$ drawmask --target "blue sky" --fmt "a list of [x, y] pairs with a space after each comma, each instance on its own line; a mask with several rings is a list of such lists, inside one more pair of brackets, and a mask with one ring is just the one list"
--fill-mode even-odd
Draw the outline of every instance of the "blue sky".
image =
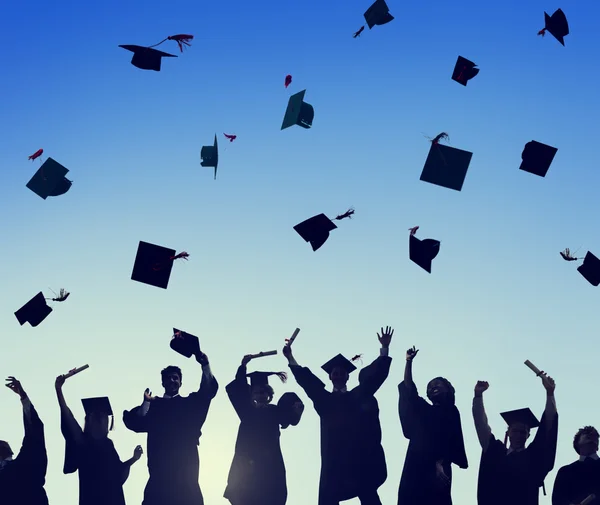
[[[302, 330], [294, 346], [298, 361], [316, 370], [334, 354], [364, 354], [365, 364], [378, 356], [377, 329], [388, 324], [395, 328], [390, 377], [378, 394], [389, 478], [379, 491], [384, 503], [394, 503], [407, 445], [397, 417], [397, 385], [402, 379], [405, 349], [416, 344], [415, 379], [422, 393], [430, 378], [443, 374], [456, 386], [470, 468], [454, 473], [453, 496], [456, 503], [474, 505], [480, 451], [469, 408], [476, 380], [490, 381], [485, 403], [494, 433], [503, 436], [502, 411], [529, 405], [539, 417], [544, 406], [544, 387], [522, 363], [529, 359], [556, 379], [560, 429], [557, 468], [576, 459], [571, 439], [578, 427], [598, 423], [599, 407], [586, 399], [596, 375], [597, 293], [558, 252], [566, 247], [600, 253], [597, 225], [597, 47], [596, 22], [600, 8], [592, 2], [410, 2], [388, 1], [394, 21], [352, 39], [370, 2], [328, 0], [199, 3], [183, 0], [168, 7], [157, 1], [53, 3], [25, 0], [4, 5], [0, 23], [0, 37], [5, 46], [0, 106], [3, 183], [0, 187], [1, 253], [0, 331], [4, 340], [0, 372], [20, 378], [45, 423], [49, 462], [46, 488], [52, 503], [77, 504], [77, 476], [62, 476], [63, 449], [54, 377], [86, 362], [91, 368], [67, 383], [64, 394], [79, 420], [84, 421], [80, 398], [109, 395], [116, 413], [139, 404], [146, 386], [160, 394], [160, 369], [171, 363], [184, 368], [183, 394], [195, 390], [200, 379], [200, 366], [170, 351], [168, 344], [174, 326], [199, 336], [222, 388], [211, 408], [200, 444], [200, 481], [207, 503], [221, 504], [239, 423], [224, 391], [244, 354], [279, 348], [297, 326]], [[300, 425], [281, 434], [288, 472], [289, 505], [316, 503], [319, 466], [318, 418], [301, 390], [307, 409]], [[448, 131], [451, 145], [475, 153], [461, 193], [418, 181], [432, 136]], [[189, 262], [176, 262], [167, 291], [129, 280], [139, 240], [190, 252]], [[40, 164], [26, 159], [39, 148], [70, 170], [71, 190], [61, 197], [42, 200], [24, 186]], [[160, 73], [138, 70], [120, 44], [152, 45], [177, 32], [194, 34], [192, 45], [182, 55], [173, 41], [160, 47], [180, 57], [165, 60]], [[333, 216], [355, 207], [355, 218], [342, 222], [316, 254], [294, 231], [292, 226], [320, 212]], [[13, 312], [42, 289], [50, 297], [49, 287], [73, 293], [38, 328], [20, 327]], [[559, 148], [545, 179], [519, 171], [521, 150], [532, 139]], [[408, 260], [408, 228], [419, 224], [418, 236], [442, 241], [431, 276]], [[279, 130], [289, 95], [304, 89], [315, 111], [313, 128]], [[20, 403], [9, 390], [3, 391], [1, 436], [18, 449], [22, 436]], [[572, 29], [563, 48], [552, 36], [538, 37], [545, 15], [561, 7]], [[466, 88], [449, 79], [458, 54], [476, 62], [482, 71]], [[119, 414], [112, 438], [123, 460], [145, 439], [125, 429]], [[147, 474], [144, 455], [124, 487], [128, 504], [140, 503]], [[211, 144], [216, 132], [221, 148], [218, 178], [198, 164], [201, 146]], [[284, 370], [282, 354], [250, 364], [252, 370]], [[300, 391], [292, 379], [275, 391]], [[286, 73], [294, 77], [288, 90], [282, 86]], [[223, 132], [239, 136], [226, 145]], [[555, 472], [546, 481], [550, 493]]]

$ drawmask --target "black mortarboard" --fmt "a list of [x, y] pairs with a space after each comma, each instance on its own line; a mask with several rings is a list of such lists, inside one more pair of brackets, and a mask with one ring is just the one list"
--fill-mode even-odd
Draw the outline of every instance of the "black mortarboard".
[[65, 177], [69, 170], [51, 158], [48, 158], [42, 165], [27, 184], [26, 187], [45, 200], [48, 196], [58, 196], [67, 192], [73, 183]]
[[200, 352], [200, 345], [198, 337], [195, 336], [183, 331], [173, 328], [173, 338], [171, 339], [170, 346], [176, 352], [188, 358]]
[[428, 239], [420, 240], [413, 235], [409, 235], [409, 259], [429, 273], [431, 273], [432, 260], [438, 255], [440, 248], [440, 241], [432, 239]]
[[471, 61], [459, 55], [452, 76], [452, 80], [456, 81], [466, 87], [468, 81], [474, 77], [479, 73], [479, 69], [474, 67], [478, 66]]
[[[304, 408], [304, 404], [297, 394], [292, 392], [285, 392], [280, 398], [277, 404], [282, 414], [283, 419], [281, 423], [282, 428], [286, 428], [290, 425], [295, 426], [300, 422]], [[295, 403], [301, 403], [303, 408], [299, 411], [295, 410], [293, 407]]]
[[[259, 387], [268, 385], [268, 377], [272, 375], [277, 375], [282, 381], [287, 378], [283, 372], [274, 372], [255, 371], [246, 375], [250, 378], [251, 387]], [[281, 374], [283, 373], [283, 377]]]
[[317, 251], [327, 240], [329, 237], [329, 232], [337, 228], [336, 224], [324, 214], [319, 214], [304, 221], [294, 226], [294, 230], [307, 242], [311, 244], [313, 251]]
[[216, 180], [218, 161], [218, 148], [217, 137], [215, 133], [213, 146], [203, 146], [201, 150], [201, 166], [206, 167], [214, 167], [214, 179]]
[[314, 117], [314, 110], [313, 106], [303, 101], [306, 89], [295, 94], [290, 97], [281, 128], [281, 130], [297, 125], [307, 129], [311, 127]]
[[544, 12], [545, 20], [545, 27], [542, 31], [546, 30], [552, 35], [564, 46], [564, 36], [569, 35], [569, 28], [568, 23], [566, 17], [564, 13], [561, 9], [557, 9], [550, 17], [546, 12]]
[[109, 416], [113, 416], [113, 412], [111, 407], [110, 402], [108, 397], [97, 397], [93, 398], [82, 399], [82, 402], [86, 415], [89, 415], [93, 413], [100, 414], [104, 414]]
[[54, 310], [49, 306], [47, 304], [45, 298], [42, 292], [41, 291], [15, 313], [14, 313], [21, 326], [27, 322], [33, 327], [37, 326]]
[[422, 181], [458, 191], [461, 191], [473, 153], [437, 143], [432, 142], [420, 179]]
[[331, 374], [334, 368], [340, 367], [346, 370], [348, 374], [356, 370], [356, 366], [350, 361], [341, 354], [338, 354], [326, 363], [321, 367], [326, 373]]
[[600, 284], [600, 260], [595, 255], [588, 251], [585, 257], [583, 262], [577, 269], [586, 280], [591, 284], [596, 287]]
[[521, 170], [543, 177], [544, 177], [548, 171], [558, 149], [548, 145], [535, 141], [531, 141], [526, 144], [521, 156], [522, 160], [520, 167]]
[[365, 19], [370, 30], [374, 25], [383, 25], [393, 20], [394, 18], [389, 12], [389, 8], [384, 0], [376, 0], [367, 10], [364, 14]]
[[149, 70], [160, 71], [161, 67], [162, 57], [176, 57], [178, 56], [147, 47], [135, 45], [120, 45], [118, 46], [134, 53], [131, 62], [132, 65], [143, 70]]
[[131, 279], [132, 280], [160, 288], [167, 289], [173, 264], [173, 260], [176, 255], [176, 251], [168, 248], [140, 241], [133, 268]]
[[509, 427], [517, 423], [524, 424], [530, 429], [537, 428], [540, 424], [535, 416], [529, 408], [520, 409], [501, 413], [501, 415]]

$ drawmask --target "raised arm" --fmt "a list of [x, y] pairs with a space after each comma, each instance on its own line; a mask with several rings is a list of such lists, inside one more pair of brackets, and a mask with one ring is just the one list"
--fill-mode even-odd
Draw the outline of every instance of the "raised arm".
[[66, 379], [64, 375], [61, 375], [56, 378], [55, 384], [55, 388], [60, 409], [61, 417], [61, 430], [65, 439], [70, 438], [77, 442], [81, 442], [83, 435], [82, 430], [72, 413], [66, 402], [62, 389]]
[[210, 367], [208, 356], [204, 353], [200, 351], [196, 356], [196, 360], [202, 367], [202, 376], [200, 386], [197, 392], [201, 395], [202, 398], [210, 401], [216, 396], [218, 389], [218, 383], [215, 378]]
[[121, 463], [120, 474], [120, 482], [122, 486], [126, 482], [128, 478], [130, 473], [130, 469], [133, 464], [138, 461], [143, 453], [142, 447], [139, 444], [134, 450], [133, 456], [128, 460]]
[[486, 452], [492, 439], [492, 431], [489, 425], [483, 402], [483, 393], [489, 388], [489, 384], [484, 381], [477, 381], [474, 391], [474, 395], [472, 409], [473, 417], [478, 438], [483, 451]]
[[292, 350], [290, 345], [286, 344], [283, 349], [282, 352], [288, 361], [288, 364], [297, 382], [311, 400], [318, 412], [322, 401], [326, 396], [327, 392], [325, 389], [325, 384], [306, 367], [300, 366], [292, 354]]
[[389, 356], [389, 347], [394, 330], [390, 327], [386, 327], [385, 331], [381, 327], [381, 335], [377, 334], [378, 339], [381, 345], [380, 352], [380, 356], [369, 365], [361, 370], [359, 377], [359, 382], [362, 392], [368, 396], [372, 396], [376, 393], [388, 376], [391, 363], [391, 359]]
[[139, 406], [135, 407], [129, 411], [123, 411], [123, 420], [124, 424], [128, 429], [137, 433], [147, 433], [149, 430], [149, 425], [150, 423], [148, 414], [152, 402], [156, 400], [149, 388], [145, 389], [143, 403]]
[[253, 408], [251, 395], [246, 376], [247, 368], [247, 364], [251, 359], [250, 354], [243, 357], [241, 364], [238, 368], [234, 380], [226, 386], [226, 391], [232, 405], [241, 421], [245, 418], [246, 414]]
[[404, 384], [408, 387], [414, 385], [412, 375], [412, 364], [413, 360], [416, 356], [419, 351], [413, 346], [412, 348], [407, 350], [406, 357], [406, 361], [404, 375]]

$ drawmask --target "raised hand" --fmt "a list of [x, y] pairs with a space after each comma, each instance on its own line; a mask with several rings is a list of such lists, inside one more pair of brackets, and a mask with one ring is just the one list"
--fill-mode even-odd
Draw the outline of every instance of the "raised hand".
[[156, 397], [152, 396], [152, 393], [149, 388], [147, 388], [144, 393], [144, 401], [150, 402], [154, 400], [155, 398]]
[[412, 361], [419, 351], [413, 345], [413, 347], [408, 349], [406, 353], [406, 360], [408, 361]]
[[205, 366], [209, 364], [208, 356], [204, 353], [201, 350], [197, 355], [196, 353], [196, 358], [197, 362], [203, 366]]
[[389, 347], [394, 331], [391, 327], [387, 326], [386, 327], [385, 332], [382, 326], [381, 331], [381, 336], [378, 332], [377, 335], [378, 339], [382, 347], [387, 348]]
[[11, 390], [17, 394], [22, 398], [24, 398], [27, 396], [21, 385], [21, 383], [14, 377], [10, 376], [5, 380], [9, 382], [6, 386], [7, 387]]
[[139, 445], [137, 446], [136, 446], [133, 453], [133, 457], [136, 461], [140, 459], [143, 453], [143, 450], [141, 446]]
[[555, 383], [554, 379], [549, 376], [543, 371], [540, 372], [540, 377], [542, 381], [543, 385], [546, 390], [548, 394], [553, 394], [555, 390]]
[[241, 366], [246, 366], [252, 359], [252, 355], [245, 355], [242, 360], [241, 362]]
[[486, 381], [477, 381], [477, 382], [474, 389], [475, 396], [481, 396], [489, 387], [489, 383]]
[[64, 384], [66, 380], [66, 377], [63, 375], [59, 375], [55, 380], [55, 388], [58, 390], [62, 389], [62, 387]]
[[282, 350], [282, 354], [289, 360], [292, 356], [292, 352], [291, 345], [289, 344], [285, 344]]

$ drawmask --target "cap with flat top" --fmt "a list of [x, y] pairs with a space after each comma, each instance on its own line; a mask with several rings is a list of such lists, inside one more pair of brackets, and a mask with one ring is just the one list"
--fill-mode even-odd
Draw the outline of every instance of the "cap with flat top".
[[466, 87], [468, 81], [474, 77], [481, 71], [477, 68], [475, 68], [477, 65], [471, 61], [459, 55], [452, 76], [452, 80], [457, 82]]
[[81, 400], [84, 408], [85, 414], [89, 415], [93, 413], [106, 415], [113, 416], [113, 412], [111, 407], [110, 402], [108, 397], [96, 397], [94, 398], [87, 398]]
[[522, 158], [522, 162], [519, 169], [541, 177], [545, 177], [556, 154], [559, 149], [536, 141], [530, 141], [525, 146], [521, 156]]
[[600, 259], [595, 256], [595, 255], [588, 251], [585, 257], [583, 262], [577, 269], [586, 280], [591, 284], [596, 287], [600, 284]]
[[200, 353], [200, 343], [198, 337], [195, 336], [183, 331], [173, 328], [173, 338], [171, 339], [170, 346], [176, 352], [188, 358], [192, 356]]
[[419, 180], [458, 191], [461, 191], [473, 153], [437, 143], [432, 142], [423, 170]]
[[329, 237], [329, 232], [337, 229], [337, 225], [324, 214], [319, 214], [308, 219], [294, 226], [294, 230], [307, 242], [311, 244], [313, 251], [317, 251], [327, 240]]
[[280, 374], [283, 372], [274, 372], [255, 371], [246, 375], [250, 378], [251, 387], [260, 387], [269, 385], [268, 378], [270, 376], [275, 375], [279, 376], [281, 380], [283, 380]]
[[314, 117], [314, 110], [313, 106], [303, 101], [306, 90], [303, 90], [290, 97], [281, 128], [281, 130], [297, 125], [306, 129], [311, 128]]
[[431, 273], [432, 261], [438, 254], [440, 250], [440, 241], [432, 239], [427, 239], [421, 240], [410, 234], [409, 239], [409, 259], [429, 273]]
[[501, 413], [501, 415], [509, 427], [513, 426], [515, 424], [522, 424], [526, 426], [530, 429], [537, 428], [540, 424], [535, 416], [529, 408], [520, 409]]
[[564, 37], [569, 34], [569, 28], [566, 16], [562, 10], [563, 9], [558, 9], [550, 16], [544, 11], [545, 21], [545, 28], [539, 33], [543, 34], [544, 31], [547, 31], [553, 36], [564, 46]]
[[321, 367], [326, 373], [330, 374], [336, 368], [341, 368], [345, 370], [349, 374], [356, 370], [356, 366], [349, 360], [341, 354], [338, 354], [327, 362]]
[[21, 326], [28, 322], [33, 327], [37, 326], [54, 310], [49, 306], [47, 304], [45, 298], [42, 292], [38, 292], [33, 298], [17, 311], [14, 313]]
[[137, 45], [120, 45], [118, 46], [134, 53], [131, 62], [132, 65], [143, 70], [149, 70], [160, 71], [161, 67], [162, 57], [178, 57], [174, 55], [151, 48]]
[[215, 134], [214, 140], [214, 144], [211, 146], [203, 146], [201, 149], [201, 167], [214, 167], [214, 179], [216, 180], [218, 161], [218, 148], [217, 135]]
[[135, 281], [164, 289], [167, 289], [173, 265], [173, 259], [176, 254], [175, 250], [145, 242], [140, 241], [133, 268], [131, 279]]
[[65, 177], [69, 170], [51, 158], [48, 158], [42, 165], [27, 184], [26, 187], [45, 200], [50, 196], [58, 196], [64, 194], [70, 189], [72, 182]]
[[367, 10], [364, 14], [365, 19], [370, 30], [374, 26], [387, 24], [395, 18], [389, 13], [389, 8], [384, 0], [376, 0]]

